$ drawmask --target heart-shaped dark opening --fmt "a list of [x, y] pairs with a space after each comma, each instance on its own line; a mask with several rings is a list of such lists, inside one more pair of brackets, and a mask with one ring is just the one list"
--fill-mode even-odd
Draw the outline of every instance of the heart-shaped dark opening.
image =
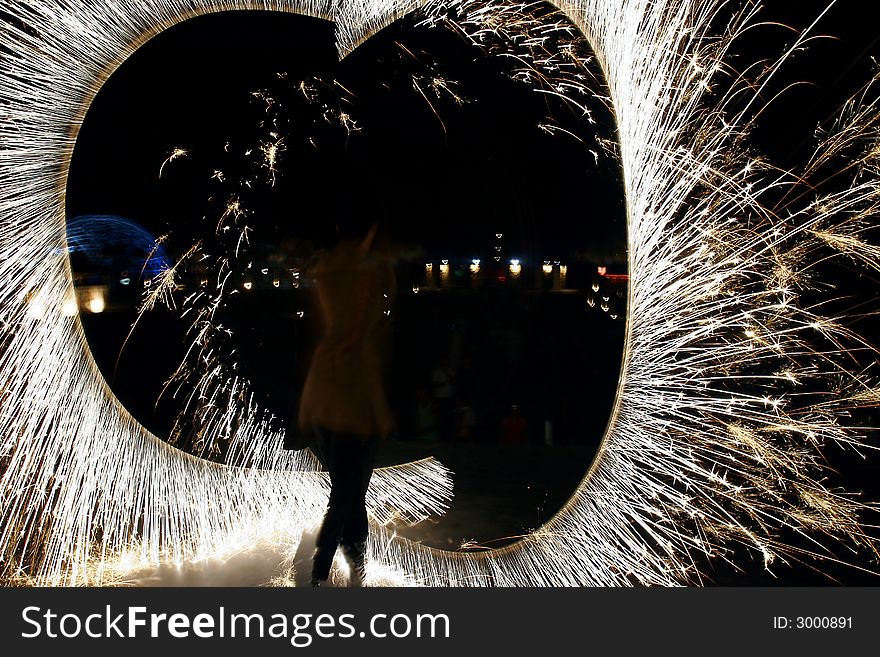
[[[498, 37], [475, 36], [449, 20], [423, 26], [419, 16], [398, 20], [338, 63], [331, 23], [289, 14], [233, 12], [193, 19], [154, 38], [119, 68], [99, 92], [82, 125], [69, 174], [67, 196], [68, 238], [79, 312], [93, 356], [120, 402], [151, 432], [205, 458], [225, 459], [224, 440], [206, 440], [200, 425], [210, 421], [211, 385], [193, 394], [212, 368], [245, 384], [241, 405], [253, 404], [278, 419], [294, 413], [317, 332], [302, 273], [313, 255], [333, 239], [336, 225], [380, 222], [379, 239], [394, 256], [398, 295], [390, 307], [385, 388], [396, 420], [396, 432], [381, 448], [378, 466], [434, 455], [453, 470], [456, 496], [446, 516], [398, 532], [439, 548], [497, 547], [541, 525], [571, 496], [595, 456], [615, 399], [624, 342], [626, 287], [626, 228], [624, 194], [615, 151], [615, 120], [601, 100], [603, 84], [579, 33], [549, 7], [532, 7], [532, 19], [557, 26], [541, 47], [547, 58], [528, 64]], [[214, 303], [215, 343], [193, 350], [192, 317]], [[142, 306], [176, 264], [175, 284]], [[554, 69], [570, 77], [554, 81]]]

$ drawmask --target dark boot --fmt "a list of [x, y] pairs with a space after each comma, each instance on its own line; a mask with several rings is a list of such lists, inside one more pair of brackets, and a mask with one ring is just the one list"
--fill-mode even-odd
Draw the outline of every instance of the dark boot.
[[318, 546], [315, 551], [313, 558], [313, 563], [311, 575], [311, 586], [316, 587], [325, 584], [329, 576], [329, 572], [331, 567], [335, 549], [331, 551], [325, 548]]
[[366, 576], [365, 569], [366, 541], [362, 541], [341, 545], [343, 553], [349, 567], [350, 575], [349, 586], [354, 587], [361, 587]]

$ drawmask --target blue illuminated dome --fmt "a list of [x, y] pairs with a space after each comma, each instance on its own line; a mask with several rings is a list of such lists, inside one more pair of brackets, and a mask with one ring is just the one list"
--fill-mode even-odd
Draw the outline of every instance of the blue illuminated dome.
[[119, 273], [126, 270], [134, 280], [152, 278], [169, 268], [168, 258], [164, 247], [156, 242], [156, 238], [137, 222], [116, 215], [80, 215], [68, 221], [67, 230], [68, 253], [82, 258], [95, 270]]

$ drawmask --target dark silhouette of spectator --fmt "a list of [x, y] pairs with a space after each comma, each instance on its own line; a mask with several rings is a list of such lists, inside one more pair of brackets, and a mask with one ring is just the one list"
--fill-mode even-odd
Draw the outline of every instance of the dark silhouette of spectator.
[[464, 404], [473, 407], [479, 407], [480, 381], [480, 375], [478, 370], [474, 365], [472, 352], [470, 350], [463, 356], [461, 364], [456, 374], [456, 386], [458, 395]]
[[453, 437], [454, 419], [455, 373], [448, 356], [444, 355], [432, 373], [432, 381], [434, 393], [434, 398], [438, 419], [439, 430], [441, 439], [448, 440]]
[[454, 428], [456, 441], [468, 441], [472, 439], [473, 433], [476, 423], [476, 417], [474, 409], [465, 402], [461, 397], [457, 397], [455, 401], [454, 410]]
[[424, 441], [433, 442], [439, 440], [438, 424], [435, 404], [432, 397], [424, 387], [419, 387], [416, 392], [416, 439]]
[[502, 420], [501, 427], [501, 437], [502, 443], [509, 445], [525, 444], [528, 442], [527, 425], [526, 421], [520, 413], [520, 407], [515, 404], [510, 407], [509, 414]]

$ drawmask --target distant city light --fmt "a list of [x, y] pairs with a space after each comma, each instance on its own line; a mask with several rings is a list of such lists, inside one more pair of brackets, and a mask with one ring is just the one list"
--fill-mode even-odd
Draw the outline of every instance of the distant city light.
[[439, 268], [440, 274], [440, 282], [443, 287], [449, 286], [450, 265], [448, 260], [442, 260]]
[[98, 314], [102, 313], [105, 309], [106, 306], [104, 297], [102, 293], [96, 291], [93, 294], [89, 302], [88, 307], [91, 313]]

